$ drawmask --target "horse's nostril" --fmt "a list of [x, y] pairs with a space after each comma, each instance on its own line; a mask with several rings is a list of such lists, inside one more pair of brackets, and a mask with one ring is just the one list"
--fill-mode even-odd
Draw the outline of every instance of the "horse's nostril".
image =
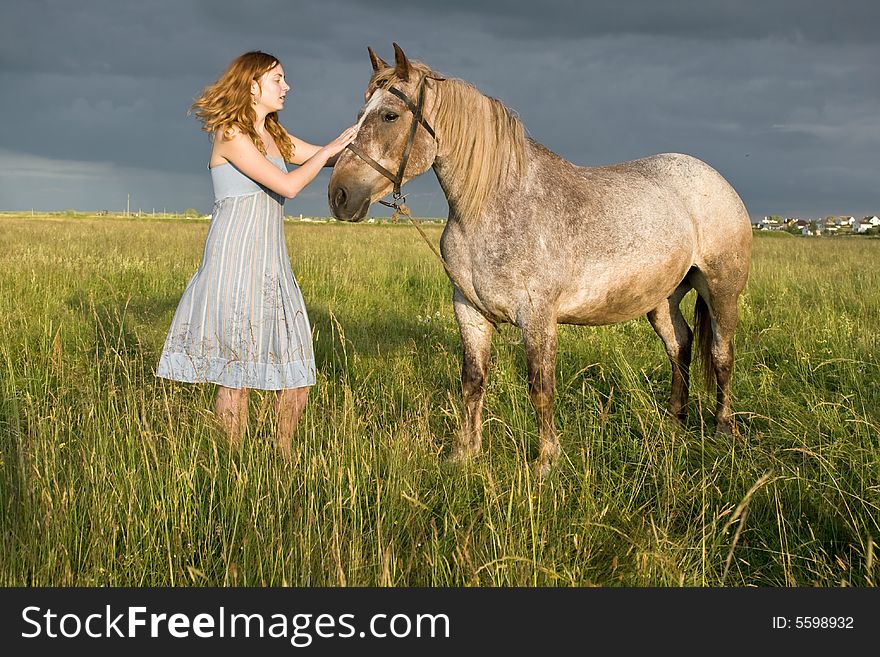
[[344, 188], [340, 186], [336, 189], [334, 200], [334, 204], [336, 208], [340, 208], [344, 207], [347, 200], [347, 194]]

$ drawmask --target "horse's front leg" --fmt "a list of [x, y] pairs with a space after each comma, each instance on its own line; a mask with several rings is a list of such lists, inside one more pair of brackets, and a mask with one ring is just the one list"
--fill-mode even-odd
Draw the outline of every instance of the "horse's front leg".
[[548, 313], [542, 315], [537, 313], [521, 322], [528, 372], [529, 395], [537, 417], [539, 433], [539, 451], [535, 466], [535, 474], [539, 479], [547, 475], [560, 451], [560, 446], [554, 420], [555, 373], [557, 343], [557, 329], [555, 317]]
[[462, 461], [481, 450], [482, 414], [491, 348], [492, 324], [456, 291], [454, 298], [454, 308], [461, 335], [463, 352], [461, 378], [464, 407], [461, 428], [450, 457], [454, 461]]

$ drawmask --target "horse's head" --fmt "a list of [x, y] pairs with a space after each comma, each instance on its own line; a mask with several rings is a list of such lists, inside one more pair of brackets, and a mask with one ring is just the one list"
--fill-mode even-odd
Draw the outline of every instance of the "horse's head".
[[328, 202], [335, 218], [348, 221], [360, 221], [366, 216], [369, 206], [392, 191], [399, 192], [401, 184], [429, 170], [437, 154], [437, 143], [430, 120], [435, 98], [430, 86], [430, 71], [423, 65], [410, 61], [395, 42], [395, 66], [389, 66], [368, 47], [373, 70], [365, 95], [365, 104], [359, 116], [360, 130], [354, 143], [341, 153], [334, 167], [328, 189]]

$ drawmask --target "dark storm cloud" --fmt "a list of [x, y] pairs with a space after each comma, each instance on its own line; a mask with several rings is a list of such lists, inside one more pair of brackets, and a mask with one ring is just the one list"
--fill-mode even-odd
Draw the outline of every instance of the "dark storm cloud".
[[[367, 44], [391, 62], [391, 41], [446, 75], [465, 79], [514, 108], [534, 138], [578, 164], [600, 164], [666, 151], [688, 152], [709, 161], [735, 184], [753, 215], [772, 213], [875, 213], [880, 211], [878, 192], [880, 137], [876, 109], [880, 103], [880, 51], [875, 34], [880, 12], [871, 2], [651, 2], [442, 2], [328, 0], [307, 4], [283, 0], [241, 1], [68, 2], [43, 0], [5, 3], [0, 33], [0, 208], [102, 208], [123, 202], [129, 192], [145, 207], [211, 209], [210, 184], [204, 168], [210, 144], [197, 121], [186, 113], [195, 96], [240, 52], [257, 48], [279, 56], [294, 87], [281, 119], [292, 132], [313, 143], [327, 143], [355, 119], [370, 71]], [[409, 184], [418, 213], [442, 215], [447, 208], [431, 174]], [[287, 206], [289, 213], [326, 214], [327, 171]]]
[[355, 53], [366, 58], [366, 44], [352, 38], [353, 28], [374, 14], [366, 4], [350, 0], [326, 0], [301, 8], [297, 4], [282, 0], [255, 0], [250, 2], [154, 0], [147, 2], [121, 2], [117, 0], [87, 0], [75, 3], [64, 0], [14, 0], [12, 5], [4, 8], [4, 21], [0, 26], [0, 71], [88, 75], [120, 75], [175, 78], [185, 74], [216, 76], [221, 68], [239, 53], [251, 49], [273, 51], [278, 49], [325, 58], [336, 59]]
[[[782, 38], [820, 42], [876, 42], [880, 5], [872, 0], [844, 0], [833, 3], [822, 0], [776, 0], [764, 2], [749, 0], [734, 2], [727, 0], [563, 0], [548, 2], [507, 2], [503, 0], [447, 0], [436, 13], [457, 15], [458, 21], [476, 23], [484, 32], [498, 36], [540, 41], [626, 34], [709, 40]], [[388, 0], [381, 3], [388, 14], [422, 12], [424, 5], [406, 0]]]

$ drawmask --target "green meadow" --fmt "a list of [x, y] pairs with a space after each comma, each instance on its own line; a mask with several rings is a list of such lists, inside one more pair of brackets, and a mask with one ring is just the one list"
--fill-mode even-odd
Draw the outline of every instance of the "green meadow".
[[[517, 330], [507, 325], [496, 332], [484, 420], [484, 453], [464, 467], [444, 462], [460, 420], [460, 350], [447, 275], [414, 228], [408, 225], [286, 224], [288, 246], [312, 323], [319, 377], [287, 463], [274, 447], [273, 393], [252, 391], [250, 426], [241, 450], [230, 451], [212, 416], [214, 387], [157, 380], [152, 373], [180, 295], [200, 262], [207, 221], [4, 215], [0, 220], [0, 531], [0, 584], [7, 586], [876, 586], [880, 571], [880, 239], [755, 236], [750, 283], [741, 299], [733, 389], [739, 438], [714, 438], [711, 396], [694, 376], [688, 425], [675, 427], [664, 416], [671, 371], [661, 343], [645, 320], [604, 327], [560, 327], [556, 416], [564, 452], [552, 476], [540, 483], [530, 472], [538, 435], [526, 388], [524, 358]], [[430, 239], [439, 239], [440, 226], [425, 226]]]

